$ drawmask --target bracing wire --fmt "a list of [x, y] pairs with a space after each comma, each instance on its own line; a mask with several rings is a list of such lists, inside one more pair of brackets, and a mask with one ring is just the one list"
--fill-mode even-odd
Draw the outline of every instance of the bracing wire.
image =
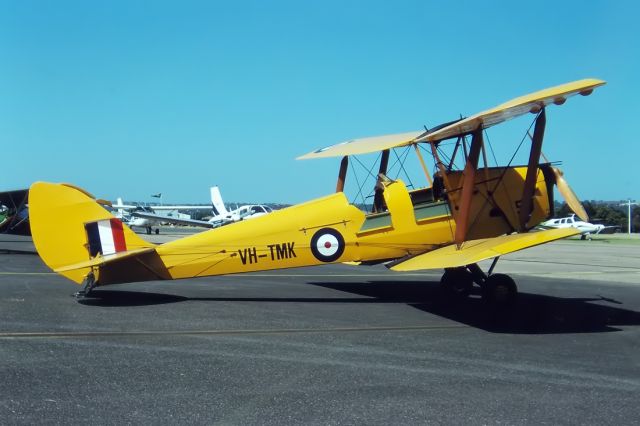
[[[355, 198], [357, 200], [359, 195], [362, 199], [362, 204], [366, 206], [366, 198], [368, 198], [372, 195], [373, 191], [365, 197], [363, 190], [365, 185], [367, 181], [365, 177], [361, 185], [357, 177], [357, 173], [354, 166], [352, 170], [355, 177], [358, 188], [358, 192]], [[377, 179], [377, 177], [371, 172], [380, 159], [382, 154], [380, 153], [370, 168], [367, 168], [365, 164], [362, 163], [357, 157], [353, 156], [352, 157], [366, 172], [371, 178]]]
[[399, 171], [396, 177], [399, 177], [401, 172], [403, 172], [409, 183], [409, 187], [414, 188], [413, 183], [410, 176], [406, 170], [404, 164], [410, 152], [411, 146], [407, 146], [403, 151], [400, 156], [397, 154], [396, 150], [393, 150], [394, 154], [396, 157], [396, 161], [392, 164], [391, 170], [397, 163], [399, 166]]
[[357, 202], [358, 198], [358, 196], [361, 196], [363, 201], [363, 205], [366, 204], [364, 197], [362, 194], [362, 191], [363, 185], [361, 185], [358, 178], [358, 174], [355, 169], [353, 162], [350, 162], [349, 165], [351, 167], [352, 173], [354, 176], [355, 181], [356, 179], [356, 184], [358, 188], [358, 191], [355, 197], [354, 196], [354, 201]]
[[489, 148], [495, 164], [497, 165], [498, 163], [497, 159], [495, 155], [495, 151], [493, 150], [492, 145], [490, 141], [488, 133], [485, 128], [484, 132], [485, 138], [489, 146]]

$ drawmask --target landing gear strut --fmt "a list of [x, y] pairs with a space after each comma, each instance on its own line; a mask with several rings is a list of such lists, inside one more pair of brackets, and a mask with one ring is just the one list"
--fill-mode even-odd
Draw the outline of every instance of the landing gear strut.
[[511, 306], [515, 303], [517, 296], [517, 287], [513, 279], [507, 275], [503, 274], [492, 274], [493, 270], [499, 257], [495, 257], [493, 262], [487, 273], [483, 272], [477, 264], [471, 264], [463, 267], [451, 268], [447, 268], [441, 279], [441, 284], [447, 295], [459, 298], [467, 297], [471, 293], [474, 283], [480, 287], [483, 300], [490, 306], [503, 308]]
[[447, 268], [444, 273], [440, 281], [441, 285], [447, 296], [458, 298], [465, 298], [470, 294], [474, 282], [472, 273], [464, 267], [458, 268]]

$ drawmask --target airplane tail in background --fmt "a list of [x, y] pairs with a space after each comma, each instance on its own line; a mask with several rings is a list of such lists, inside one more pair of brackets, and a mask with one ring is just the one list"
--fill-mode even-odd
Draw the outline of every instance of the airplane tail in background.
[[219, 216], [226, 215], [228, 212], [223, 202], [220, 191], [217, 185], [210, 188], [211, 194], [211, 200], [213, 209], [214, 217]]
[[31, 186], [29, 194], [29, 206], [31, 227], [34, 244], [40, 256], [49, 268], [80, 284], [98, 261], [107, 258], [123, 258], [129, 255], [153, 250], [154, 245], [143, 240], [99, 204], [92, 195], [72, 185], [37, 182]]
[[117, 206], [119, 206], [118, 209], [117, 210], [119, 217], [123, 217], [125, 213], [125, 210], [121, 207], [120, 206], [123, 206], [123, 201], [121, 197], [118, 197], [117, 200]]

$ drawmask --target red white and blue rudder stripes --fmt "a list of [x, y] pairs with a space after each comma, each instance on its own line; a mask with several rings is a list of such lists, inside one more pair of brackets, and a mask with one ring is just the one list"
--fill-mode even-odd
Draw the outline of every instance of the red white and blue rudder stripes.
[[112, 218], [85, 224], [90, 256], [94, 257], [99, 254], [106, 255], [127, 251], [122, 222], [116, 218]]

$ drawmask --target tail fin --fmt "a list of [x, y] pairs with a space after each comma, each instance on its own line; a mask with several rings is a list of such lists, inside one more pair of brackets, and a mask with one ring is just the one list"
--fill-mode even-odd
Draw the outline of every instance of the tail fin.
[[210, 188], [211, 192], [211, 201], [212, 203], [214, 216], [219, 216], [226, 215], [228, 212], [223, 202], [220, 191], [217, 185]]
[[34, 244], [40, 256], [46, 265], [79, 284], [91, 270], [90, 266], [68, 270], [64, 268], [85, 262], [98, 255], [104, 256], [134, 250], [153, 247], [153, 244], [146, 242], [96, 202], [92, 195], [72, 185], [37, 182], [31, 186], [29, 194], [29, 210], [31, 227]]
[[[124, 209], [122, 207], [118, 207], [117, 211], [120, 218], [124, 217], [125, 213]], [[117, 200], [117, 205], [119, 206], [123, 206], [123, 201], [121, 197], [118, 197]]]

